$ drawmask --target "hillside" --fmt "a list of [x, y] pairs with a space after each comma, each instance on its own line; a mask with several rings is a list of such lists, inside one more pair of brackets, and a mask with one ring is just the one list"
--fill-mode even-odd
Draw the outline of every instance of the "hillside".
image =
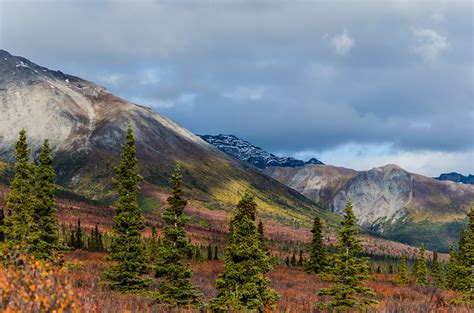
[[388, 165], [359, 172], [349, 169], [323, 165], [308, 165], [298, 168], [291, 168], [273, 167], [266, 169], [265, 173], [300, 192], [324, 207], [338, 213], [342, 212], [345, 201], [350, 197], [353, 201], [356, 215], [360, 224], [384, 237], [416, 245], [425, 242], [430, 248], [439, 248], [446, 252], [448, 244], [457, 237], [462, 226], [466, 211], [474, 202], [474, 188], [470, 185], [459, 184], [449, 181], [442, 181], [408, 172], [395, 165]]
[[[141, 196], [140, 202], [144, 209], [158, 207], [163, 203], [153, 195], [166, 192], [169, 177], [176, 162], [184, 164], [184, 174], [187, 192], [195, 207], [204, 210], [231, 211], [240, 193], [249, 188], [254, 190], [258, 199], [261, 217], [288, 226], [307, 225], [317, 210], [330, 219], [334, 219], [329, 212], [320, 210], [317, 205], [300, 194], [263, 174], [249, 165], [236, 161], [169, 119], [148, 108], [131, 103], [113, 95], [104, 88], [86, 80], [42, 67], [24, 58], [13, 56], [1, 49], [0, 54], [0, 111], [2, 115], [0, 126], [0, 158], [11, 163], [13, 159], [13, 148], [19, 132], [23, 127], [27, 132], [28, 140], [35, 156], [44, 139], [48, 139], [53, 149], [59, 184], [67, 190], [102, 203], [109, 203], [114, 196], [110, 183], [127, 125], [131, 124], [136, 138], [137, 152], [146, 190]], [[3, 180], [9, 175], [7, 167]]]

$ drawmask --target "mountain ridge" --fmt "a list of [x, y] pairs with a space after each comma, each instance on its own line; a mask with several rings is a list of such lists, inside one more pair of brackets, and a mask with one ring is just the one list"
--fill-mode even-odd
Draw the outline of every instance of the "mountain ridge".
[[[396, 164], [389, 164], [364, 171], [359, 171], [330, 165], [316, 164], [305, 164], [301, 166], [290, 167], [286, 166], [269, 166], [261, 169], [264, 173], [290, 187], [329, 210], [341, 215], [346, 202], [350, 197], [354, 205], [354, 211], [359, 223], [370, 231], [394, 240], [402, 240], [402, 242], [418, 245], [424, 242], [431, 248], [441, 247], [446, 252], [450, 238], [457, 236], [469, 206], [474, 203], [474, 186], [439, 180], [408, 172]], [[421, 239], [416, 237], [424, 234], [418, 230], [423, 226], [423, 232], [429, 234], [427, 238]], [[407, 233], [409, 229], [416, 229], [411, 233]], [[227, 151], [232, 151], [231, 147], [227, 147]], [[252, 159], [247, 155], [248, 161]]]
[[271, 166], [292, 167], [299, 167], [308, 164], [325, 164], [315, 158], [310, 158], [307, 162], [290, 157], [279, 157], [263, 149], [233, 135], [218, 134], [220, 135], [197, 135], [204, 140], [217, 148], [221, 151], [237, 159], [251, 164], [260, 169], [264, 169]]
[[439, 175], [441, 176], [435, 177], [435, 179], [442, 180], [446, 181], [447, 180], [459, 183], [467, 184], [471, 184], [474, 185], [474, 175], [470, 174], [466, 176], [456, 172], [453, 172], [449, 173], [443, 173]]
[[[135, 136], [140, 169], [151, 195], [156, 191], [166, 192], [169, 178], [177, 161], [183, 163], [186, 191], [198, 207], [211, 207], [215, 210], [232, 211], [237, 197], [247, 189], [254, 189], [260, 209], [260, 216], [287, 225], [307, 224], [316, 211], [330, 219], [334, 219], [332, 214], [321, 209], [315, 203], [288, 187], [270, 178], [251, 166], [228, 156], [168, 118], [152, 110], [117, 97], [101, 86], [74, 76], [42, 67], [24, 58], [13, 56], [2, 50], [0, 60], [0, 111], [2, 115], [0, 126], [0, 158], [14, 163], [13, 150], [20, 130], [25, 128], [33, 156], [38, 153], [44, 139], [49, 139], [53, 150], [57, 181], [61, 186], [90, 199], [109, 201], [114, 198], [114, 189], [110, 182], [113, 175], [113, 166], [118, 160], [119, 151], [128, 125], [132, 127]], [[150, 195], [142, 195], [150, 201], [155, 201]], [[207, 216], [208, 222], [212, 222], [212, 216]]]

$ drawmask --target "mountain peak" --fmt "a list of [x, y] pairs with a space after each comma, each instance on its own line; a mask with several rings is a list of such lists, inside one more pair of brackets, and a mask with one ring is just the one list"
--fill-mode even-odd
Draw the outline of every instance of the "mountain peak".
[[4, 87], [9, 84], [24, 85], [30, 85], [39, 82], [58, 81], [62, 81], [73, 84], [79, 84], [79, 87], [85, 84], [100, 87], [92, 83], [71, 75], [64, 74], [63, 72], [51, 70], [45, 67], [40, 66], [29, 60], [23, 57], [11, 55], [7, 50], [0, 50], [0, 87]]
[[440, 180], [458, 182], [456, 183], [470, 184], [474, 185], [474, 175], [470, 174], [466, 176], [456, 172], [452, 172], [450, 173], [444, 173], [439, 176], [440, 177], [435, 177], [435, 179]]
[[307, 162], [290, 157], [279, 157], [263, 149], [233, 135], [218, 134], [220, 135], [202, 135], [201, 138], [225, 153], [237, 159], [251, 164], [260, 169], [264, 169], [268, 167], [298, 167], [303, 166], [306, 164], [324, 164], [314, 157]]
[[399, 170], [406, 171], [398, 165], [396, 164], [388, 164], [375, 168], [383, 171], [392, 170]]

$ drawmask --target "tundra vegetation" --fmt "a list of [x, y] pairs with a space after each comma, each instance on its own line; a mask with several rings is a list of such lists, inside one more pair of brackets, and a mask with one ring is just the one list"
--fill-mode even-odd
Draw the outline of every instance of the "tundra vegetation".
[[417, 310], [421, 312], [436, 311], [469, 312], [472, 308], [474, 279], [474, 208], [467, 215], [468, 224], [460, 234], [458, 244], [451, 246], [449, 258], [443, 258], [436, 252], [427, 252], [422, 244], [415, 255], [409, 251], [375, 256], [364, 250], [351, 201], [347, 201], [334, 244], [328, 244], [325, 225], [320, 216], [315, 215], [311, 231], [312, 239], [307, 242], [273, 240], [268, 238], [264, 219], [259, 214], [256, 196], [250, 190], [240, 195], [228, 224], [227, 231], [206, 237], [196, 231], [206, 225], [195, 225], [186, 213], [188, 201], [182, 186], [183, 176], [182, 166], [177, 164], [170, 178], [171, 186], [167, 203], [155, 223], [146, 218], [139, 205], [141, 177], [139, 173], [133, 132], [129, 126], [122, 146], [120, 163], [115, 169], [115, 178], [112, 182], [118, 196], [109, 214], [104, 214], [103, 219], [110, 219], [111, 228], [102, 228], [90, 221], [84, 224], [79, 217], [58, 214], [53, 160], [49, 143], [45, 141], [37, 160], [32, 161], [25, 130], [20, 132], [15, 152], [17, 161], [0, 216], [0, 310], [8, 312], [25, 311], [141, 311], [222, 311], [291, 312], [375, 310], [388, 312]]

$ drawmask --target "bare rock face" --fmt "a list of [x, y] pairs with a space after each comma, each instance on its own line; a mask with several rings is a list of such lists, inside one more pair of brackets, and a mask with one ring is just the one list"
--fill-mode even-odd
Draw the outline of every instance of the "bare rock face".
[[265, 173], [296, 190], [313, 200], [338, 214], [342, 213], [347, 200], [351, 197], [354, 207], [354, 211], [358, 220], [359, 224], [377, 230], [383, 234], [383, 223], [393, 223], [402, 219], [409, 214], [427, 219], [442, 220], [446, 217], [446, 222], [454, 217], [462, 218], [474, 201], [474, 187], [470, 185], [459, 184], [448, 181], [442, 181], [408, 172], [395, 165], [388, 165], [359, 172], [347, 169], [324, 165], [308, 165], [300, 168], [278, 168], [274, 167], [264, 170]]
[[88, 81], [39, 66], [24, 58], [12, 56], [4, 50], [0, 50], [0, 111], [2, 118], [0, 125], [0, 157], [13, 161], [13, 148], [19, 132], [23, 127], [27, 132], [29, 141], [34, 153], [40, 148], [43, 140], [48, 139], [55, 152], [88, 151], [96, 148], [118, 150], [124, 135], [124, 129], [130, 124], [134, 130], [138, 144], [144, 152], [162, 152], [163, 142], [176, 146], [184, 142], [190, 145], [195, 145], [201, 149], [208, 151], [214, 150], [199, 138], [170, 120], [147, 108], [136, 105], [114, 96], [104, 88]]
[[338, 191], [334, 199], [333, 206], [333, 210], [337, 213], [341, 215], [348, 198], [352, 199], [354, 207], [354, 211], [361, 225], [369, 226], [375, 223], [380, 222], [392, 221], [404, 216], [406, 212], [405, 208], [411, 201], [413, 197], [413, 175], [394, 165], [388, 165], [367, 171], [361, 172], [346, 183], [345, 187]]
[[185, 186], [194, 200], [215, 207], [230, 207], [235, 204], [233, 196], [245, 188], [251, 187], [271, 211], [293, 220], [293, 210], [299, 210], [309, 216], [319, 209], [317, 205], [300, 194], [263, 174], [253, 167], [232, 158], [169, 119], [148, 108], [134, 104], [113, 95], [103, 87], [80, 78], [44, 68], [22, 57], [13, 56], [4, 50], [0, 50], [0, 160], [14, 161], [14, 148], [21, 128], [27, 131], [27, 140], [35, 156], [41, 147], [44, 139], [49, 139], [54, 155], [54, 164], [57, 174], [57, 183], [70, 190], [92, 199], [108, 200], [113, 194], [110, 178], [114, 175], [113, 167], [118, 161], [120, 147], [124, 139], [127, 126], [131, 125], [135, 136], [140, 169], [146, 183], [153, 188], [167, 188], [172, 169], [178, 161], [185, 165]]

